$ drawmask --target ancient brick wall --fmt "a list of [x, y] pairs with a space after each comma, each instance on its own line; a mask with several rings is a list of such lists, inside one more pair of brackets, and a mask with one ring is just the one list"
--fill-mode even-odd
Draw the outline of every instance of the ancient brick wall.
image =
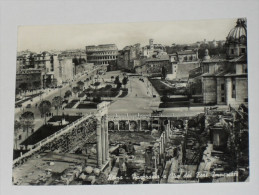
[[[24, 156], [20, 157], [14, 161], [13, 167], [14, 166], [15, 167], [20, 165], [27, 161], [30, 158], [43, 152], [55, 151], [56, 152], [60, 153], [64, 153], [68, 152], [72, 150], [76, 147], [87, 143], [95, 143], [96, 141], [96, 137], [97, 119], [93, 116], [91, 116], [75, 125], [70, 127], [65, 127], [65, 129], [62, 129], [60, 134], [56, 136], [55, 134], [50, 136], [42, 143], [41, 142], [35, 145], [35, 148], [24, 154]], [[63, 131], [68, 131], [64, 133], [63, 133], [61, 132]], [[52, 141], [47, 141], [50, 140]]]

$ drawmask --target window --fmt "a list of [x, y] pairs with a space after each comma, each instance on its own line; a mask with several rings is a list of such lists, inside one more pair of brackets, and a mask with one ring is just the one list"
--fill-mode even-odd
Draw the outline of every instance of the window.
[[232, 80], [232, 98], [236, 98], [236, 84], [235, 80]]
[[247, 73], [247, 65], [245, 64], [243, 64], [243, 73]]
[[234, 54], [234, 49], [231, 49], [231, 54]]
[[221, 97], [221, 102], [225, 102], [225, 97]]
[[221, 84], [221, 90], [224, 90], [225, 85], [223, 84], [225, 83]]
[[244, 48], [243, 49], [242, 47], [241, 52], [243, 55], [246, 51], [246, 49]]

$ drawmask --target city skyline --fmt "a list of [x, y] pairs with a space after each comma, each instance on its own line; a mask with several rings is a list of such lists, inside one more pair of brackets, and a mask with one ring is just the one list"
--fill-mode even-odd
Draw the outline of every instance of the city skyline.
[[123, 49], [124, 46], [140, 43], [142, 46], [147, 45], [150, 38], [154, 39], [154, 43], [157, 43], [165, 45], [180, 44], [189, 44], [206, 39], [207, 41], [218, 40], [225, 40], [228, 33], [235, 24], [236, 22], [236, 18], [232, 19], [202, 20], [182, 21], [160, 22], [150, 22], [128, 23], [95, 24], [58, 25], [34, 26], [18, 26], [18, 36], [17, 51], [31, 50], [29, 51], [39, 52], [47, 50], [59, 50], [84, 49], [86, 45], [90, 45], [109, 44], [113, 43], [117, 45], [119, 49]]

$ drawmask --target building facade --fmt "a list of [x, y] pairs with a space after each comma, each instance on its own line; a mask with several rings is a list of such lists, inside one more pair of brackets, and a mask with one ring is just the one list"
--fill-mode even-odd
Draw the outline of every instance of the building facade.
[[157, 56], [158, 54], [162, 55], [160, 54], [168, 54], [164, 51], [166, 51], [165, 47], [161, 44], [154, 44], [154, 40], [153, 39], [149, 39], [149, 45], [147, 45], [143, 47], [142, 48], [142, 56], [146, 58], [151, 58]]
[[187, 79], [189, 76], [189, 71], [199, 67], [200, 63], [198, 56], [198, 50], [183, 50], [185, 51], [181, 51], [171, 54], [169, 54], [169, 60], [172, 67], [172, 71], [170, 75], [169, 73], [167, 76], [169, 80], [171, 80], [178, 79], [176, 80], [183, 79]]
[[[17, 75], [20, 75], [17, 77], [22, 77], [24, 76], [19, 76], [24, 74], [24, 72], [29, 72], [35, 76], [35, 74], [30, 72], [32, 72], [32, 70], [41, 70], [41, 74], [38, 79], [42, 80], [41, 81], [41, 87], [45, 88], [48, 87], [55, 87], [57, 84], [57, 71], [59, 63], [58, 62], [58, 58], [56, 54], [50, 53], [46, 51], [38, 53], [30, 52], [31, 51], [28, 51], [24, 52], [18, 53], [17, 58], [17, 62], [16, 71]], [[28, 82], [28, 89], [33, 89], [33, 87], [29, 87], [30, 85]], [[16, 85], [19, 86], [19, 83]], [[21, 80], [21, 78], [18, 79]]]
[[16, 88], [20, 88], [22, 90], [29, 90], [41, 88], [42, 84], [42, 73], [41, 69], [25, 69], [16, 74]]
[[86, 50], [87, 62], [92, 63], [93, 63], [96, 65], [102, 65], [107, 64], [105, 65], [115, 64], [117, 60], [118, 53], [118, 49], [116, 45], [114, 44], [104, 44], [106, 45], [102, 45], [94, 46], [96, 45], [86, 46]]
[[117, 60], [117, 64], [119, 68], [129, 70], [133, 70], [135, 66], [136, 66], [140, 65], [140, 61], [141, 49], [140, 44], [136, 44], [131, 46], [126, 46], [126, 47], [119, 51], [118, 59]]
[[246, 23], [245, 19], [238, 19], [236, 25], [229, 33], [226, 39], [226, 57], [222, 58], [218, 56], [217, 58], [209, 56], [208, 51], [205, 52], [205, 56], [202, 63], [202, 80], [203, 100], [204, 104], [238, 105], [239, 104], [248, 102], [248, 88], [247, 65], [247, 36]]

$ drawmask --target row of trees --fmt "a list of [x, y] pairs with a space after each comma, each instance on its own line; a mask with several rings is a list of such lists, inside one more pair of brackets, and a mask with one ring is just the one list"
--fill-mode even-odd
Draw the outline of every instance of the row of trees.
[[20, 94], [22, 92], [26, 93], [27, 90], [31, 89], [36, 90], [34, 89], [39, 89], [41, 85], [40, 81], [34, 81], [33, 83], [32, 81], [32, 86], [29, 86], [28, 83], [21, 83], [18, 87], [17, 89], [16, 87], [16, 95]]
[[206, 48], [207, 49], [209, 50], [210, 55], [214, 55], [225, 54], [226, 52], [226, 48], [224, 44], [220, 42], [219, 41], [217, 46], [215, 46], [212, 44], [207, 43], [203, 43], [198, 47], [198, 46], [179, 45], [167, 46], [165, 48], [167, 53], [170, 54], [178, 52], [184, 50], [190, 50], [198, 48], [198, 55], [201, 60], [204, 56]]
[[72, 93], [69, 89], [65, 94], [65, 96], [66, 98], [71, 96], [73, 91], [74, 94], [80, 93], [78, 92], [83, 91], [84, 87], [84, 82], [82, 81], [78, 81], [77, 84], [78, 85], [72, 88]]
[[[33, 130], [34, 124], [34, 113], [29, 111], [25, 111], [27, 112], [22, 113], [20, 117], [20, 120], [15, 120], [14, 127], [15, 134], [17, 134], [20, 129], [22, 129], [26, 132], [26, 136], [28, 139], [29, 131], [29, 130]], [[62, 98], [59, 96], [57, 96], [53, 98], [52, 103], [50, 101], [46, 100], [42, 101], [39, 105], [38, 108], [42, 116], [44, 116], [44, 124], [46, 124], [46, 120], [48, 113], [52, 112], [51, 111], [51, 107], [54, 106], [57, 111], [57, 116], [58, 114], [58, 110], [62, 105]], [[15, 138], [16, 144], [17, 147], [17, 138]]]

